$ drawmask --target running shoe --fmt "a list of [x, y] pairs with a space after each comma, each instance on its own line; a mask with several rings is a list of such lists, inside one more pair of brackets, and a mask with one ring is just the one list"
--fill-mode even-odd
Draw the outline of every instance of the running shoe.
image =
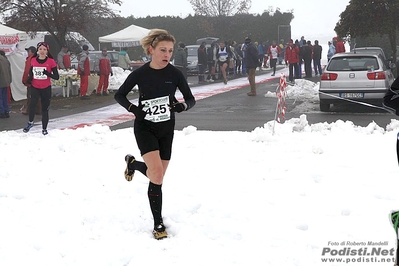
[[30, 132], [28, 131], [33, 127], [34, 123], [32, 122], [28, 122], [28, 123], [24, 129], [23, 128], [23, 132], [28, 133], [26, 132]]
[[42, 132], [43, 135], [47, 135], [48, 133], [49, 132], [45, 129], [43, 129]]
[[153, 234], [154, 238], [158, 240], [160, 240], [164, 238], [167, 238], [167, 234], [166, 229], [163, 223], [160, 224], [154, 227]]
[[129, 165], [134, 162], [135, 159], [136, 158], [132, 155], [129, 154], [125, 156], [126, 168], [124, 173], [126, 181], [131, 181], [133, 179], [134, 173], [134, 169], [130, 168]]

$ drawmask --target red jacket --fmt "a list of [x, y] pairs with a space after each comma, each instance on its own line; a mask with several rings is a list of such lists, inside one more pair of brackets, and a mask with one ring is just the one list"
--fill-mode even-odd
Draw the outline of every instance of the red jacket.
[[28, 56], [25, 62], [25, 65], [23, 74], [22, 78], [22, 82], [25, 86], [29, 86], [30, 84], [27, 83], [28, 81], [30, 68], [31, 64], [31, 60], [33, 56], [33, 54], [29, 56]]
[[77, 75], [82, 75], [82, 71], [83, 71], [85, 76], [89, 76], [90, 74], [90, 63], [89, 58], [86, 52], [84, 50], [79, 56], [78, 69], [77, 73], [79, 74]]
[[298, 46], [294, 45], [292, 46], [288, 46], [285, 51], [285, 61], [289, 62], [287, 63], [289, 64], [298, 63], [299, 61], [299, 54], [300, 52]]
[[70, 56], [69, 54], [65, 54], [63, 57], [63, 63], [65, 68], [67, 69], [71, 68], [71, 61]]
[[111, 67], [111, 63], [109, 58], [108, 56], [104, 56], [102, 55], [98, 60], [98, 70], [101, 75], [110, 75], [112, 71]]
[[336, 50], [336, 53], [342, 53], [346, 51], [345, 48], [343, 41], [338, 41], [335, 46]]

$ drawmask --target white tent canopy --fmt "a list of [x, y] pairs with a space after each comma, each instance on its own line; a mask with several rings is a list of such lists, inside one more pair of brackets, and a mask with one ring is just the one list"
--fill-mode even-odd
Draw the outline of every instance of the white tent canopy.
[[150, 30], [139, 26], [133, 25], [131, 25], [121, 30], [111, 34], [105, 36], [99, 37], [99, 42], [101, 43], [108, 42], [113, 43], [112, 47], [122, 47], [135, 46], [139, 45], [139, 41], [148, 34]]
[[1, 24], [0, 25], [0, 49], [4, 50], [11, 65], [12, 78], [11, 89], [12, 98], [16, 101], [26, 99], [26, 87], [22, 83], [22, 76], [24, 69], [25, 59], [27, 54], [25, 50], [25, 44], [28, 38], [28, 36], [25, 32], [14, 29]]
[[18, 35], [21, 42], [26, 40], [28, 35], [24, 32], [19, 30], [14, 29], [10, 27], [0, 24], [0, 35], [3, 36]]

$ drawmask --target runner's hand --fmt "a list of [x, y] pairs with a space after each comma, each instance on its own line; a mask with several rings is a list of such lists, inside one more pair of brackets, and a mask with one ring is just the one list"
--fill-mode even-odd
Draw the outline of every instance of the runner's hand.
[[49, 76], [49, 74], [52, 74], [45, 69], [43, 70], [43, 74]]
[[130, 104], [129, 108], [127, 110], [135, 115], [136, 118], [134, 118], [138, 121], [140, 121], [144, 120], [145, 117], [147, 113], [141, 109], [136, 106], [132, 104]]
[[185, 103], [175, 103], [170, 106], [169, 106], [171, 111], [179, 113], [186, 110], [187, 108], [187, 104]]

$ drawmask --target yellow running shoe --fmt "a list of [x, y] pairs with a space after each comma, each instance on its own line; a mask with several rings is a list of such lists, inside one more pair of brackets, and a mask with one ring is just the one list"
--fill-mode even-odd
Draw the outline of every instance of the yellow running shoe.
[[128, 166], [133, 163], [135, 159], [135, 157], [129, 154], [125, 156], [126, 168], [124, 173], [126, 181], [131, 181], [133, 179], [134, 173], [134, 169], [132, 169]]
[[163, 223], [160, 224], [156, 226], [155, 227], [153, 231], [153, 235], [155, 239], [160, 240], [164, 238], [167, 238], [167, 234], [166, 229]]

